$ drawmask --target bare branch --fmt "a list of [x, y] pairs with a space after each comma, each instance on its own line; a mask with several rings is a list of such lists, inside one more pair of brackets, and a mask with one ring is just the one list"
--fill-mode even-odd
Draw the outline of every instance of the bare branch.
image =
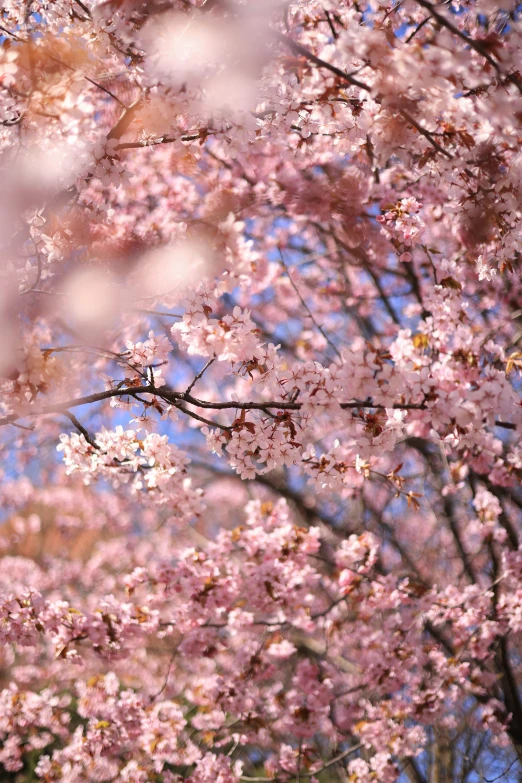
[[215, 361], [215, 357], [212, 357], [196, 375], [193, 380], [190, 384], [185, 393], [186, 394], [190, 394], [190, 393], [197, 382], [200, 379], [211, 364]]
[[82, 1], [83, 0], [74, 0], [74, 1], [83, 11], [89, 18], [92, 18], [92, 15], [89, 9]]
[[104, 92], [112, 98], [125, 109], [129, 108], [116, 96], [116, 95], [107, 88], [97, 82], [91, 78], [87, 76], [83, 77], [93, 85], [99, 89]]
[[337, 356], [341, 359], [341, 355], [338, 349], [326, 333], [321, 325], [316, 320], [306, 302], [300, 293], [295, 283], [292, 278], [288, 267], [285, 261], [282, 250], [278, 247], [281, 263], [292, 286], [301, 303], [306, 310], [313, 323]]
[[76, 416], [69, 411], [64, 411], [64, 414], [73, 424], [84, 437], [87, 442], [95, 449], [99, 449], [100, 447], [94, 440], [89, 433], [83, 426], [76, 417]]

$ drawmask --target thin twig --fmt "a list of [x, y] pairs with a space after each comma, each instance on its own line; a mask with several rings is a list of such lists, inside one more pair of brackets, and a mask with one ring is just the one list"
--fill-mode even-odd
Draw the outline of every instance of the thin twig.
[[326, 763], [319, 769], [309, 773], [304, 774], [303, 777], [311, 777], [315, 776], [319, 774], [326, 769], [343, 760], [350, 755], [351, 755], [364, 747], [363, 743], [358, 743], [358, 744], [341, 753]]
[[189, 386], [186, 391], [186, 394], [190, 394], [190, 393], [197, 382], [203, 375], [208, 368], [215, 360], [215, 355], [206, 363], [202, 369], [198, 372]]
[[[313, 772], [301, 773], [301, 777], [305, 777], [310, 778], [318, 775], [325, 770], [345, 759], [345, 758], [363, 748], [363, 743], [359, 743], [338, 755]], [[241, 776], [240, 780], [249, 783], [274, 783], [275, 778]]]
[[326, 341], [327, 343], [339, 358], [342, 359], [341, 355], [338, 349], [326, 333], [321, 325], [316, 320], [309, 307], [297, 288], [290, 274], [289, 269], [284, 259], [283, 253], [280, 247], [278, 247], [281, 262], [288, 278], [295, 292], [308, 314], [314, 324]]
[[25, 39], [22, 38], [16, 34], [12, 32], [6, 28], [4, 26], [0, 25], [0, 30], [2, 31], [14, 39], [21, 42], [25, 42]]
[[170, 660], [166, 676], [164, 682], [162, 686], [158, 692], [150, 696], [150, 701], [153, 702], [157, 698], [163, 693], [167, 686], [172, 666], [174, 662], [177, 651], [177, 646], [173, 652]]
[[112, 98], [125, 109], [129, 108], [116, 96], [116, 95], [107, 88], [103, 86], [88, 76], [83, 76], [86, 80], [99, 89], [104, 92]]
[[411, 41], [417, 34], [422, 28], [424, 26], [430, 21], [431, 17], [427, 16], [413, 31], [408, 37], [405, 41], [406, 44], [410, 43]]
[[328, 10], [326, 8], [325, 11], [325, 16], [333, 36], [334, 40], [337, 40], [338, 36], [338, 34], [335, 29], [330, 15]]
[[218, 422], [209, 420], [189, 409], [185, 408], [181, 402], [177, 402], [175, 405], [176, 408], [186, 414], [190, 417], [194, 419], [211, 427], [216, 427], [225, 431], [229, 431], [233, 428], [229, 425], [225, 425]]
[[34, 425], [30, 426], [23, 425], [16, 422], [13, 422], [13, 426], [14, 426], [20, 429], [33, 432], [35, 430], [35, 426]]

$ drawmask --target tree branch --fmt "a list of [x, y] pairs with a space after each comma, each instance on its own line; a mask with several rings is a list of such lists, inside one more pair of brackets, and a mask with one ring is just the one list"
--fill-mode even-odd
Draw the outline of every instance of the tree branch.
[[296, 54], [304, 57], [320, 67], [328, 70], [335, 75], [349, 84], [370, 93], [372, 89], [367, 85], [336, 66], [323, 60], [292, 39], [286, 34], [274, 31], [273, 36], [284, 44]]
[[485, 59], [488, 63], [497, 73], [515, 84], [518, 90], [522, 93], [522, 83], [519, 77], [514, 74], [505, 74], [503, 70], [495, 59], [489, 53], [485, 45], [481, 42], [471, 37], [461, 30], [443, 15], [427, 0], [416, 0], [417, 3], [428, 11], [431, 16], [442, 26], [465, 42], [475, 51]]
[[94, 440], [89, 433], [83, 426], [76, 417], [76, 416], [69, 411], [64, 411], [64, 414], [73, 424], [84, 437], [87, 442], [94, 448], [98, 450], [101, 448]]

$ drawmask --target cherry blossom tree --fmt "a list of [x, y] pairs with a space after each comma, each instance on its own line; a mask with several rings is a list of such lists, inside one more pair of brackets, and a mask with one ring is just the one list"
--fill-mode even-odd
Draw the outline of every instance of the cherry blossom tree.
[[2, 0], [0, 27], [0, 445], [2, 456], [0, 555], [0, 780], [23, 782], [222, 783], [249, 781], [367, 783], [518, 780], [522, 772], [522, 518], [520, 233], [522, 218], [522, 9], [510, 0], [367, 0]]

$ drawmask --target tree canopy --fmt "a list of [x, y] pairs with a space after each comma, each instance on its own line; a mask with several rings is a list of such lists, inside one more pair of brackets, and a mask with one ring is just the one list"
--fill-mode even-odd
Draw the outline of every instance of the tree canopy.
[[521, 392], [522, 30], [519, 6], [509, 0], [106, 0], [2, 0], [0, 11], [0, 504], [0, 779], [20, 783], [181, 783], [305, 783], [466, 783], [520, 780], [522, 773], [522, 503]]

